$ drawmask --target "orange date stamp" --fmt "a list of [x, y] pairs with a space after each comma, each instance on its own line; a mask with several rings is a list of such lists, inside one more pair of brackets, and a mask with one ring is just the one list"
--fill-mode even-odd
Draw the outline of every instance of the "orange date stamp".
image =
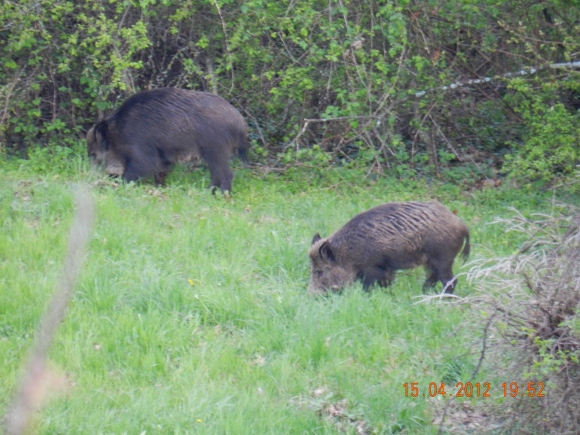
[[[405, 397], [434, 397], [438, 396], [449, 397], [492, 397], [491, 394], [494, 388], [490, 382], [477, 383], [467, 382], [457, 382], [455, 387], [449, 384], [432, 382], [422, 388], [418, 382], [403, 383]], [[542, 382], [505, 382], [501, 384], [501, 391], [504, 397], [521, 397], [525, 396], [532, 397], [545, 397], [544, 390], [546, 385]]]

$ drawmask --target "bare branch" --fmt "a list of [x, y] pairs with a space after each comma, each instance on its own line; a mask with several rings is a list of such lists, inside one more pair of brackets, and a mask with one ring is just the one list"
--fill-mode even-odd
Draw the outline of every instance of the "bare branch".
[[80, 188], [76, 195], [77, 206], [73, 224], [70, 232], [68, 250], [65, 260], [60, 280], [50, 304], [41, 321], [32, 350], [18, 389], [5, 417], [6, 427], [5, 435], [19, 435], [24, 433], [33, 413], [39, 407], [44, 394], [42, 390], [47, 377], [47, 355], [59, 325], [65, 316], [67, 305], [73, 294], [81, 269], [85, 254], [85, 248], [89, 238], [94, 218], [94, 208], [92, 198], [86, 189]]

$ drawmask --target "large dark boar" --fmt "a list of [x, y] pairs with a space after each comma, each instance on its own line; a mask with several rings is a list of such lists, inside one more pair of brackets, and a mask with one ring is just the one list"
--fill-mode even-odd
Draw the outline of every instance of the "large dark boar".
[[173, 88], [161, 88], [140, 92], [130, 97], [109, 118], [99, 121], [87, 134], [88, 155], [94, 163], [105, 165], [105, 169], [109, 174], [122, 176], [124, 180], [129, 181], [153, 176], [157, 184], [163, 184], [167, 174], [175, 164], [201, 157], [209, 166], [212, 193], [218, 186], [223, 192], [231, 191], [233, 174], [228, 161], [237, 150], [242, 160], [246, 161], [246, 152], [249, 146], [245, 121], [238, 111], [221, 97], [209, 93]]
[[333, 235], [323, 239], [317, 233], [313, 239], [309, 254], [311, 265], [311, 275], [308, 292], [312, 294], [322, 293], [327, 290], [337, 291], [357, 280], [361, 280], [366, 291], [375, 284], [385, 287], [393, 281], [396, 270], [412, 268], [423, 265], [427, 271], [427, 277], [423, 289], [433, 287], [437, 281], [441, 281], [446, 293], [453, 293], [456, 283], [451, 269], [456, 256], [463, 246], [462, 257], [467, 260], [470, 249], [468, 228], [458, 217], [438, 202], [393, 202], [376, 207], [357, 215]]

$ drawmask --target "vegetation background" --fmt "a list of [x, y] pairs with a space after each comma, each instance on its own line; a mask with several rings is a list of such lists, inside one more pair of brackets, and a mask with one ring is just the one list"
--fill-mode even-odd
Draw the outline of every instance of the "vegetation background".
[[255, 146], [255, 159], [270, 166], [293, 163], [359, 165], [378, 174], [388, 170], [401, 176], [442, 176], [458, 182], [493, 179], [498, 171], [533, 182], [553, 182], [555, 178], [569, 179], [580, 162], [580, 71], [580, 2], [576, 0], [456, 0], [322, 0], [244, 0], [142, 0], [138, 1], [6, 0], [0, 6], [0, 147], [2, 152], [21, 157], [36, 152], [68, 154], [98, 117], [110, 112], [135, 91], [168, 85], [218, 93], [240, 110], [250, 125]]
[[[580, 1], [574, 0], [502, 1], [498, 0], [250, 1], [96, 0], [76, 1], [6, 0], [0, 4], [0, 415], [4, 415], [39, 321], [59, 274], [72, 214], [71, 185], [88, 182], [94, 189], [97, 219], [77, 291], [50, 353], [49, 390], [61, 391], [32, 425], [37, 433], [213, 433], [217, 434], [296, 433], [498, 433], [558, 433], [558, 409], [571, 409], [561, 433], [579, 428], [577, 391], [558, 384], [579, 385], [580, 335], [576, 297], [559, 313], [554, 298], [537, 298], [520, 282], [516, 299], [501, 280], [515, 272], [506, 266], [492, 279], [477, 264], [505, 256], [507, 265], [529, 235], [511, 231], [510, 222], [490, 223], [519, 209], [521, 219], [558, 213], [560, 200], [578, 204], [580, 149]], [[175, 169], [163, 190], [147, 184], [119, 184], [88, 168], [84, 138], [87, 129], [139, 89], [174, 86], [218, 93], [240, 110], [248, 122], [253, 142], [250, 168], [235, 167], [234, 196], [228, 200], [208, 195], [208, 171]], [[390, 289], [364, 294], [357, 285], [341, 294], [315, 300], [304, 295], [308, 279], [307, 250], [313, 233], [330, 234], [358, 212], [385, 201], [437, 199], [456, 211], [470, 226], [475, 263], [455, 267], [460, 276], [458, 296], [479, 299], [476, 304], [421, 300], [422, 270], [402, 272]], [[443, 397], [405, 397], [404, 383], [417, 382], [424, 394], [430, 382], [446, 382], [450, 394], [458, 381], [491, 382], [493, 396], [458, 399], [452, 408]], [[549, 400], [503, 397], [501, 384], [549, 379]], [[537, 332], [537, 319], [524, 317], [536, 298], [565, 343]], [[495, 345], [492, 363], [480, 365], [486, 338]], [[493, 310], [511, 313], [515, 303], [517, 314], [492, 325]], [[498, 309], [479, 298], [488, 291], [502, 303]], [[554, 240], [567, 231], [569, 222], [553, 226]], [[477, 283], [464, 277], [476, 269]]]

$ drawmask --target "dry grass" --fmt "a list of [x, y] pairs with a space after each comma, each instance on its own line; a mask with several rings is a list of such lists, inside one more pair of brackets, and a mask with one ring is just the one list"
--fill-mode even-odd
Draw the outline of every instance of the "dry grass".
[[545, 382], [544, 397], [528, 397], [526, 388], [521, 388], [515, 398], [509, 396], [504, 400], [479, 401], [464, 424], [459, 424], [457, 420], [465, 416], [465, 404], [449, 403], [444, 412], [448, 418], [440, 420], [441, 428], [453, 433], [470, 432], [469, 427], [476, 423], [478, 433], [559, 434], [580, 434], [580, 211], [568, 205], [554, 206], [552, 215], [534, 215], [529, 219], [514, 209], [514, 217], [495, 221], [507, 225], [510, 230], [522, 232], [528, 238], [516, 254], [508, 257], [475, 262], [467, 277], [478, 289], [478, 296], [467, 300], [474, 312], [480, 314], [476, 327], [483, 332], [480, 344], [480, 358], [476, 372], [482, 368], [488, 373], [495, 373], [502, 382], [523, 384]]

